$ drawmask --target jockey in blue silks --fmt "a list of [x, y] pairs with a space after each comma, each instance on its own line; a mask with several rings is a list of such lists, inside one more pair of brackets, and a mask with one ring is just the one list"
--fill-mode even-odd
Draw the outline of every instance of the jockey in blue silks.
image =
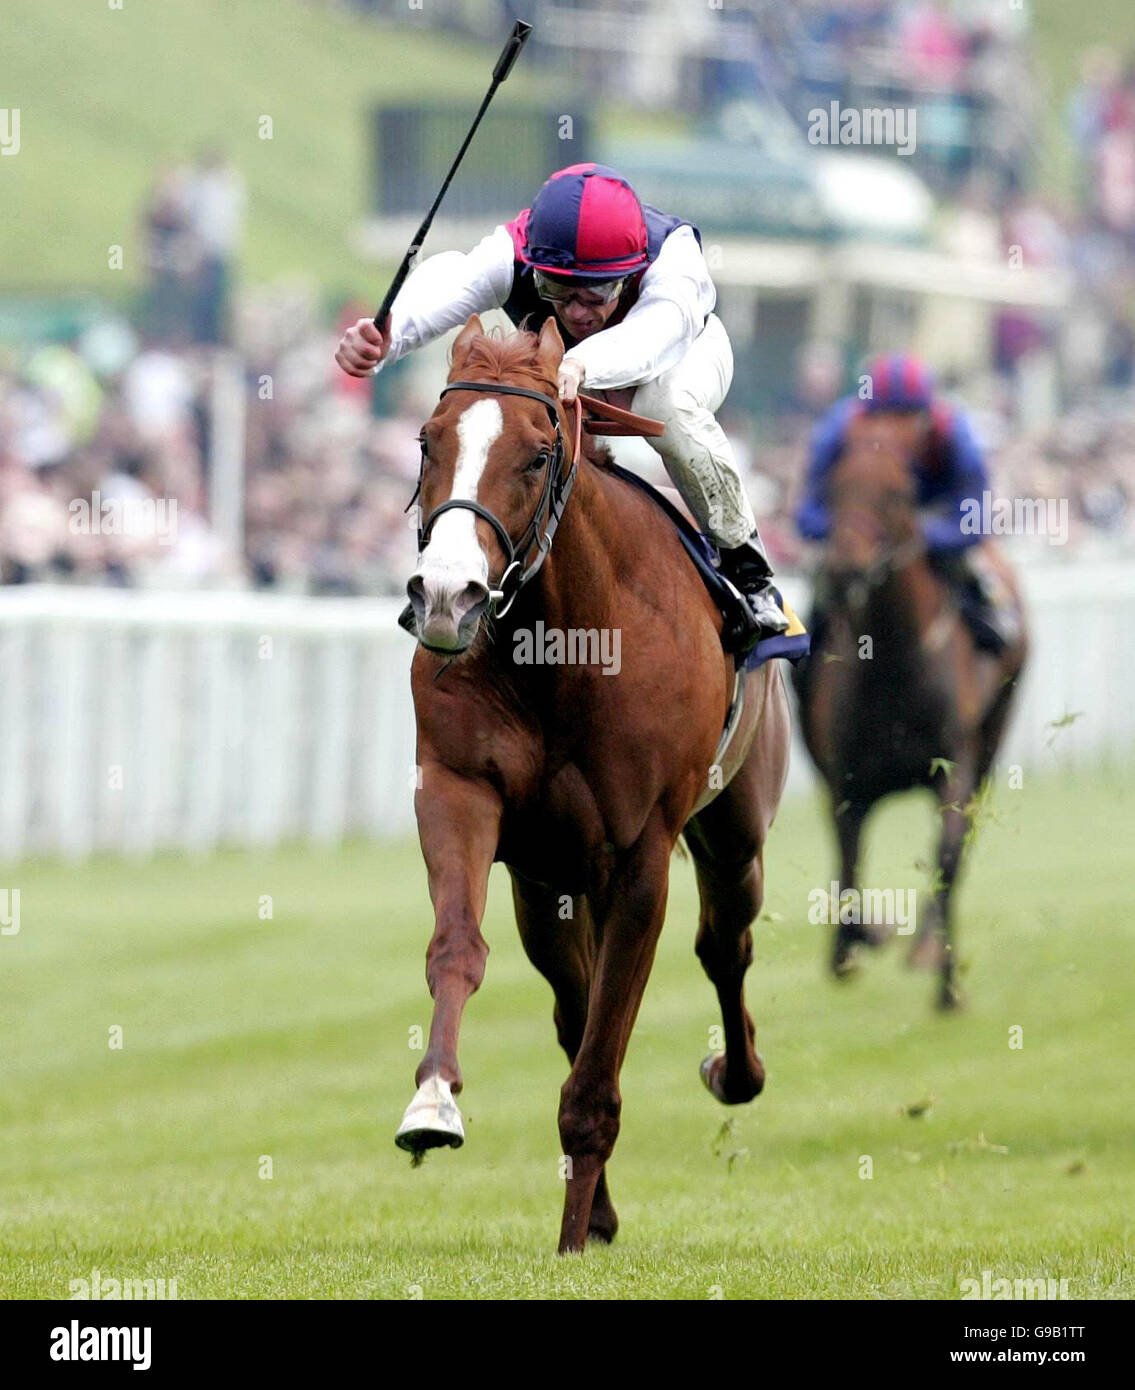
[[[922, 526], [931, 562], [958, 593], [962, 610], [981, 646], [1000, 651], [1009, 637], [1009, 615], [998, 608], [984, 572], [973, 563], [977, 547], [984, 538], [979, 529], [962, 523], [992, 487], [986, 461], [966, 413], [938, 398], [934, 374], [919, 358], [897, 353], [878, 357], [868, 365], [866, 376], [872, 385], [869, 399], [852, 396], [837, 401], [818, 423], [811, 438], [809, 466], [803, 495], [796, 512], [797, 529], [806, 540], [826, 540], [831, 526], [827, 492], [830, 475], [842, 453], [850, 420], [865, 412], [922, 413], [927, 417], [926, 447], [912, 463], [917, 503], [924, 511]], [[823, 615], [816, 613], [813, 628]]]

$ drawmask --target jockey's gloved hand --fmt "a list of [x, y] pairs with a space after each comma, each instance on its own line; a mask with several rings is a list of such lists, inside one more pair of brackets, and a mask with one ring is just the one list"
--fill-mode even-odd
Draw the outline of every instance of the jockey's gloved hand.
[[576, 398], [585, 376], [585, 369], [582, 364], [568, 357], [564, 357], [560, 364], [558, 375], [558, 393], [561, 400], [566, 404], [571, 404]]

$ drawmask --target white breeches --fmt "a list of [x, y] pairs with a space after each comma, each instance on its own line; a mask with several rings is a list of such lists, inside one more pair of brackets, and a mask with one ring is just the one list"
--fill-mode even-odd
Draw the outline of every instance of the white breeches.
[[727, 549], [741, 545], [757, 529], [754, 517], [729, 441], [715, 418], [732, 382], [733, 356], [726, 329], [716, 314], [710, 314], [703, 330], [681, 361], [658, 377], [636, 388], [630, 408], [635, 412], [661, 420], [667, 426], [664, 435], [647, 440], [663, 460], [667, 472], [701, 528], [716, 543]]

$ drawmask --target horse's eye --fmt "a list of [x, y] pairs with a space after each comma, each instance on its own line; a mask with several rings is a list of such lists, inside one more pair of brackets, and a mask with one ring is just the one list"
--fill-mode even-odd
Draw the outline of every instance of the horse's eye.
[[543, 468], [549, 463], [551, 456], [550, 451], [546, 448], [541, 450], [527, 466], [529, 471], [537, 471]]

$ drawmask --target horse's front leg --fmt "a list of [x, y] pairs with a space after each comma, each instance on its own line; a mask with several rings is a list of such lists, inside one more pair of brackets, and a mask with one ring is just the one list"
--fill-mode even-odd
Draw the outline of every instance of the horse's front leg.
[[418, 1155], [431, 1148], [446, 1145], [459, 1148], [465, 1138], [460, 1113], [452, 1097], [461, 1091], [462, 1077], [457, 1057], [460, 1022], [466, 1002], [482, 981], [489, 947], [479, 931], [485, 907], [488, 877], [498, 843], [501, 815], [501, 800], [489, 786], [457, 775], [439, 765], [425, 764], [414, 804], [436, 919], [427, 954], [426, 977], [434, 1003], [428, 1046], [415, 1075], [418, 1091], [406, 1111], [395, 1139], [398, 1146]]
[[863, 803], [843, 801], [833, 812], [840, 857], [839, 895], [836, 906], [837, 922], [832, 939], [830, 966], [832, 974], [838, 979], [850, 979], [858, 969], [861, 944], [878, 945], [882, 937], [858, 923], [845, 924], [840, 921], [839, 908], [845, 892], [856, 889], [858, 882], [858, 867], [862, 829], [869, 807]]
[[585, 1248], [597, 1185], [614, 1147], [620, 1125], [621, 1099], [618, 1087], [619, 1073], [652, 964], [665, 912], [672, 837], [652, 826], [620, 861], [601, 891], [590, 894], [599, 926], [600, 943], [591, 985], [583, 1037], [561, 1094], [559, 1123], [567, 1186], [558, 1253], [580, 1252]]

